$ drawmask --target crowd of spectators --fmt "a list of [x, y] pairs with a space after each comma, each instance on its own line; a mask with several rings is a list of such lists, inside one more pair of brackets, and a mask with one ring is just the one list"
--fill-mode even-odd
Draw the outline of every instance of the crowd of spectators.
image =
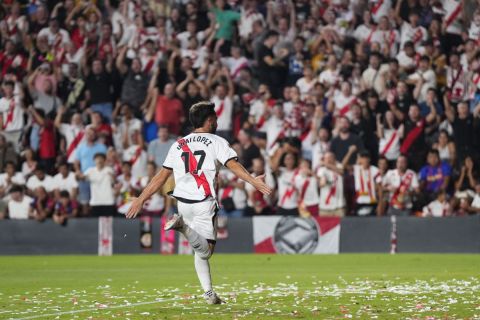
[[[229, 0], [108, 0], [20, 1], [3, 0], [0, 9], [0, 218], [44, 220], [49, 217], [61, 225], [70, 217], [114, 215], [125, 211], [129, 198], [140, 193], [162, 165], [169, 148], [179, 136], [189, 133], [188, 110], [193, 103], [208, 99], [216, 104], [219, 134], [231, 143], [243, 165], [255, 175], [266, 174], [267, 182], [277, 191], [268, 199], [222, 168], [218, 178], [218, 197], [224, 215], [235, 216], [267, 214], [296, 215], [402, 215], [439, 216], [480, 214], [480, 1], [446, 0]], [[164, 194], [172, 187], [171, 183], [146, 203], [143, 214], [159, 215], [172, 209], [172, 200]]]

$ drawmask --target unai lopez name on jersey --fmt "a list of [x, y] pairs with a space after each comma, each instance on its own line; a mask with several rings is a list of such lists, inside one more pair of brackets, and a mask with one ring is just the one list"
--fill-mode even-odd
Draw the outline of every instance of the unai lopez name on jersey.
[[184, 145], [193, 142], [198, 142], [202, 143], [206, 146], [208, 147], [212, 142], [209, 138], [202, 136], [194, 136], [184, 139], [182, 141], [178, 143], [177, 150], [180, 150], [183, 146]]

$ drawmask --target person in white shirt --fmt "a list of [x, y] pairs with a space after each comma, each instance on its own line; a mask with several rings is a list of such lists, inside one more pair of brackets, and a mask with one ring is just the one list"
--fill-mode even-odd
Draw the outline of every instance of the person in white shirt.
[[[114, 145], [118, 152], [122, 152], [125, 148], [132, 144], [131, 138], [132, 138], [135, 131], [142, 131], [142, 121], [134, 117], [132, 109], [128, 104], [124, 104], [119, 107], [121, 118], [121, 123], [115, 126], [112, 126], [113, 132], [113, 137]], [[115, 115], [117, 110], [115, 110], [114, 113]]]
[[301, 216], [319, 216], [319, 198], [318, 185], [317, 178], [311, 168], [311, 161], [304, 159], [300, 161], [299, 170], [299, 174], [295, 177], [294, 181], [294, 185], [299, 195], [298, 198], [299, 205], [298, 209]]
[[452, 215], [452, 209], [448, 200], [447, 199], [447, 193], [443, 190], [438, 192], [435, 200], [431, 202], [426, 206], [423, 207], [422, 214], [423, 217], [444, 217]]
[[308, 65], [304, 67], [303, 73], [303, 77], [297, 80], [296, 82], [296, 86], [300, 91], [302, 101], [303, 100], [312, 92], [314, 87], [317, 82], [317, 78], [314, 78], [314, 74], [313, 70], [311, 66]]
[[382, 17], [388, 16], [389, 12], [392, 7], [392, 1], [390, 0], [369, 0], [369, 6], [370, 12], [374, 21], [378, 23]]
[[176, 35], [176, 39], [180, 40], [180, 45], [181, 49], [187, 49], [189, 45], [189, 39], [194, 36], [198, 43], [202, 44], [206, 37], [206, 35], [204, 31], [197, 31], [197, 24], [196, 20], [187, 20], [186, 25], [186, 31], [181, 32]]
[[90, 215], [95, 217], [102, 216], [114, 216], [117, 212], [115, 205], [114, 186], [114, 172], [112, 168], [105, 165], [106, 156], [102, 153], [98, 153], [94, 155], [95, 167], [88, 168], [84, 173], [79, 172], [77, 174], [80, 179], [85, 179], [90, 183], [91, 197], [89, 202], [90, 208]]
[[142, 192], [138, 198], [134, 199], [126, 216], [128, 218], [135, 218], [142, 208], [146, 200], [162, 187], [173, 172], [175, 183], [175, 187], [172, 194], [178, 201], [177, 206], [181, 215], [175, 215], [165, 224], [164, 231], [173, 230], [180, 232], [188, 241], [195, 252], [195, 266], [202, 288], [205, 292], [204, 297], [208, 304], [221, 304], [221, 300], [213, 290], [211, 281], [209, 259], [213, 253], [217, 235], [217, 224], [216, 213], [218, 209], [215, 185], [220, 164], [226, 166], [240, 179], [253, 185], [264, 194], [269, 195], [272, 191], [263, 181], [264, 176], [254, 177], [238, 162], [238, 156], [225, 139], [214, 134], [218, 126], [215, 105], [211, 102], [204, 101], [195, 104], [190, 108], [189, 118], [194, 128], [192, 133], [180, 139], [172, 145], [162, 168]]
[[331, 54], [328, 58], [326, 69], [320, 73], [318, 81], [322, 84], [326, 86], [328, 88], [331, 86], [336, 86], [340, 80], [339, 69], [338, 71], [337, 63], [337, 59], [335, 55]]
[[471, 203], [469, 204], [467, 209], [469, 213], [474, 214], [479, 214], [480, 212], [480, 182], [477, 182], [475, 188], [475, 194]]
[[365, 10], [362, 17], [363, 19], [363, 23], [358, 26], [355, 30], [353, 34], [353, 37], [359, 42], [365, 42], [368, 44], [370, 44], [372, 40], [372, 36], [373, 36], [376, 30], [376, 26], [373, 24], [371, 12], [369, 10]]
[[402, 50], [397, 54], [396, 58], [399, 64], [401, 70], [408, 73], [412, 72], [417, 68], [419, 55], [416, 52], [413, 42], [409, 41], [408, 41], [403, 44]]
[[78, 183], [76, 179], [75, 173], [70, 170], [69, 169], [68, 163], [63, 162], [58, 165], [58, 172], [53, 178], [55, 197], [57, 199], [59, 199], [60, 193], [62, 191], [67, 190], [72, 199], [76, 199], [78, 192]]
[[234, 81], [238, 81], [240, 75], [240, 71], [243, 69], [248, 67], [249, 65], [248, 59], [244, 56], [242, 55], [241, 48], [237, 46], [232, 46], [231, 49], [231, 56], [229, 57], [225, 57], [221, 58], [221, 61], [223, 65], [227, 66], [230, 72], [230, 76]]
[[[2, 87], [4, 95], [0, 100], [0, 133], [1, 131], [8, 142], [11, 142], [18, 152], [20, 143], [20, 138], [22, 134], [24, 126], [24, 116], [25, 110], [23, 104], [23, 94], [21, 90], [17, 88], [15, 82], [8, 80], [10, 81], [4, 81]], [[19, 91], [16, 94], [15, 91]]]
[[290, 145], [284, 142], [280, 148], [276, 152], [271, 159], [270, 165], [277, 179], [277, 187], [278, 191], [277, 198], [277, 214], [284, 215], [298, 216], [298, 206], [299, 194], [294, 182], [300, 172], [298, 166], [298, 150], [294, 150]]
[[[160, 190], [153, 194], [151, 198], [145, 201], [142, 214], [147, 215], [159, 216], [163, 214], [163, 213], [168, 214], [172, 203], [172, 198], [167, 196]], [[143, 190], [152, 180], [155, 176], [157, 172], [157, 167], [154, 161], [150, 161], [147, 165], [147, 175], [140, 178], [137, 182], [138, 189]]]
[[345, 214], [345, 209], [346, 203], [344, 193], [343, 175], [344, 171], [343, 165], [336, 161], [335, 154], [329, 151], [324, 155], [324, 159], [321, 163], [319, 168], [316, 174], [319, 181], [320, 193], [319, 212], [320, 216], [334, 216], [343, 217]]
[[400, 155], [396, 163], [396, 169], [389, 170], [383, 179], [382, 184], [382, 190], [389, 193], [389, 207], [387, 211], [387, 215], [392, 216], [392, 215], [401, 216], [408, 216], [411, 214], [411, 210], [413, 206], [413, 201], [412, 197], [414, 193], [420, 193], [418, 178], [415, 172], [407, 168], [407, 159], [404, 155]]
[[430, 57], [426, 56], [422, 56], [419, 61], [419, 65], [415, 73], [411, 74], [408, 78], [407, 83], [410, 84], [415, 85], [415, 88], [413, 94], [418, 103], [425, 102], [427, 98], [427, 94], [429, 89], [436, 89], [437, 85], [436, 74], [432, 69], [430, 65]]
[[39, 187], [43, 187], [48, 192], [50, 192], [54, 190], [55, 184], [53, 178], [45, 173], [45, 169], [41, 166], [37, 165], [35, 169], [34, 173], [27, 181], [26, 186], [28, 190], [28, 193], [33, 194], [35, 190]]
[[276, 104], [273, 108], [272, 112], [264, 126], [266, 134], [267, 141], [266, 150], [269, 155], [273, 155], [273, 154], [279, 145], [279, 143], [285, 136], [285, 114], [283, 110], [283, 106], [280, 104]]
[[48, 40], [48, 45], [59, 48], [62, 45], [66, 44], [70, 42], [70, 38], [69, 33], [65, 30], [60, 28], [57, 18], [51, 18], [49, 23], [49, 27], [44, 27], [46, 28], [41, 29], [37, 36], [37, 37], [41, 37], [46, 36]]
[[132, 175], [132, 164], [128, 161], [123, 161], [121, 168], [122, 174], [116, 177], [116, 183], [114, 187], [116, 196], [116, 203], [119, 213], [125, 213], [128, 207], [131, 198], [137, 196], [138, 192], [141, 188], [140, 184], [140, 180]]
[[230, 171], [226, 169], [221, 169], [219, 172], [219, 197], [221, 205], [221, 208], [219, 212], [220, 215], [225, 215], [229, 217], [242, 217], [247, 204], [247, 197], [245, 189], [245, 182], [239, 179]]
[[404, 128], [403, 124], [397, 125], [396, 124], [394, 113], [388, 109], [384, 116], [384, 121], [382, 122], [382, 118], [381, 114], [377, 114], [377, 135], [379, 139], [379, 155], [385, 157], [389, 162], [393, 163], [400, 155], [400, 142], [403, 137], [404, 132]]
[[0, 174], [0, 198], [1, 198], [8, 194], [11, 187], [15, 185], [19, 186], [23, 186], [25, 183], [25, 179], [24, 175], [20, 172], [16, 172], [16, 167], [14, 162], [9, 161], [5, 163], [5, 169], [4, 167], [5, 172]]
[[387, 92], [386, 88], [385, 79], [385, 74], [389, 71], [389, 66], [385, 64], [381, 66], [381, 58], [379, 54], [374, 52], [370, 55], [369, 62], [369, 66], [362, 74], [362, 82], [365, 89], [374, 89], [382, 100], [385, 97]]
[[132, 176], [136, 179], [147, 175], [146, 167], [148, 160], [148, 153], [144, 150], [143, 145], [142, 137], [140, 131], [135, 130], [132, 134], [130, 141], [132, 141], [132, 144], [128, 145], [123, 152], [123, 158], [122, 160], [130, 163], [132, 168]]
[[353, 166], [354, 185], [355, 187], [356, 214], [360, 216], [370, 216], [375, 215], [378, 201], [377, 190], [378, 189], [377, 185], [381, 182], [379, 179], [380, 175], [379, 170], [377, 167], [370, 164], [370, 154], [366, 151], [359, 152], [358, 163]]
[[230, 75], [228, 68], [223, 68], [222, 72], [224, 76], [227, 80], [227, 85], [222, 83], [218, 83], [215, 88], [215, 95], [211, 99], [215, 106], [215, 112], [217, 113], [218, 121], [218, 126], [216, 134], [222, 137], [228, 141], [232, 140], [233, 109], [233, 99], [235, 91]]
[[66, 156], [68, 163], [75, 163], [75, 152], [78, 146], [84, 141], [85, 133], [85, 128], [83, 124], [82, 117], [80, 113], [74, 113], [71, 117], [70, 123], [62, 123], [62, 118], [65, 113], [66, 109], [64, 107], [60, 107], [54, 122], [55, 127], [60, 131], [61, 135], [65, 138], [66, 142], [65, 151], [66, 149]]
[[344, 81], [341, 85], [341, 89], [333, 91], [333, 95], [330, 97], [329, 102], [327, 107], [330, 112], [332, 112], [335, 117], [342, 117], [344, 116], [351, 120], [352, 118], [351, 108], [358, 103], [357, 97], [352, 94], [351, 85], [349, 81]]
[[426, 40], [428, 35], [428, 31], [423, 27], [419, 24], [420, 20], [419, 13], [415, 10], [411, 10], [409, 13], [409, 22], [403, 20], [400, 15], [400, 10], [403, 0], [399, 0], [396, 4], [395, 12], [395, 16], [397, 24], [401, 26], [401, 47], [403, 47], [406, 42], [411, 41], [416, 49], [417, 49], [421, 46], [422, 42]]
[[8, 215], [10, 219], [27, 219], [32, 218], [31, 213], [31, 206], [34, 199], [24, 194], [23, 187], [19, 186], [15, 186], [10, 189], [9, 196], [10, 194], [10, 199], [8, 202]]

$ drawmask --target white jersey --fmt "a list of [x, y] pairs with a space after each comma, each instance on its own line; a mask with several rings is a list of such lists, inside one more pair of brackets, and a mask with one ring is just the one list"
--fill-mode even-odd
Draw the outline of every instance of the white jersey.
[[384, 133], [383, 137], [379, 141], [379, 154], [386, 157], [389, 161], [396, 160], [400, 155], [400, 134], [399, 129], [384, 129]]
[[354, 165], [354, 181], [356, 196], [356, 202], [359, 204], [373, 204], [377, 203], [376, 184], [379, 180], [379, 170], [376, 166], [371, 166], [365, 170], [362, 166], [358, 165]]
[[175, 188], [172, 195], [178, 199], [184, 199], [194, 201], [200, 201], [210, 197], [216, 198], [215, 181], [220, 165], [225, 165], [229, 160], [238, 158], [236, 153], [231, 147], [225, 139], [214, 134], [206, 133], [192, 133], [175, 142], [170, 148], [163, 166], [168, 169], [173, 170], [175, 182]]
[[0, 112], [3, 116], [3, 130], [8, 132], [13, 131], [22, 130], [24, 126], [24, 111], [22, 107], [20, 96], [16, 95], [12, 99], [7, 99], [6, 97], [0, 98]]
[[[157, 212], [162, 211], [165, 207], [165, 197], [161, 194], [159, 192], [155, 192], [150, 198], [146, 200], [143, 206], [143, 209], [148, 211], [151, 212]], [[143, 189], [147, 186], [150, 181], [149, 177], [147, 176], [146, 176], [139, 179], [137, 185], [138, 186], [142, 189]]]
[[232, 131], [233, 102], [232, 99], [228, 96], [221, 100], [218, 96], [214, 96], [211, 100], [215, 106], [215, 111], [217, 115], [218, 119], [218, 124], [217, 131]]
[[379, 0], [374, 2], [373, 1], [373, 5], [370, 9], [371, 14], [373, 19], [377, 24], [382, 16], [387, 16], [392, 6], [391, 0]]
[[[246, 208], [247, 202], [247, 195], [244, 189], [234, 187], [230, 186], [223, 187], [219, 191], [219, 199], [223, 200], [227, 198], [232, 198], [234, 205], [237, 210]], [[225, 170], [220, 170], [219, 174], [219, 178], [225, 181], [239, 182], [239, 180], [234, 173], [227, 169], [223, 169]]]
[[75, 159], [75, 152], [78, 147], [85, 139], [85, 131], [83, 126], [77, 126], [70, 124], [62, 123], [59, 129], [60, 133], [65, 137], [66, 143], [66, 147], [67, 151], [66, 154], [68, 163], [74, 163]]
[[130, 147], [123, 151], [123, 161], [131, 162], [132, 170], [132, 176], [136, 179], [147, 175], [146, 169], [148, 160], [148, 156], [146, 151], [142, 147], [138, 145], [131, 145]]
[[442, 2], [443, 8], [446, 13], [443, 18], [443, 21], [446, 27], [446, 33], [461, 35], [463, 30], [462, 21], [462, 14], [463, 6], [462, 1], [458, 0], [443, 0]]
[[352, 115], [351, 110], [350, 110], [353, 105], [357, 104], [357, 97], [353, 95], [348, 96], [348, 97], [344, 95], [341, 91], [336, 91], [333, 98], [334, 104], [335, 106], [334, 111], [334, 115], [337, 116], [345, 116], [351, 120], [352, 120]]
[[428, 33], [426, 29], [424, 27], [420, 26], [413, 27], [412, 25], [407, 22], [403, 22], [402, 26], [401, 27], [401, 48], [403, 49], [404, 44], [408, 41], [409, 41], [413, 42], [415, 49], [417, 49], [421, 46], [422, 42], [426, 40], [427, 38]]
[[278, 186], [278, 201], [277, 203], [278, 207], [285, 209], [294, 209], [298, 207], [298, 191], [295, 186], [295, 179], [299, 174], [299, 170], [289, 171], [284, 168], [280, 168], [280, 173], [277, 180]]
[[415, 172], [409, 169], [408, 168], [402, 176], [397, 169], [392, 169], [387, 172], [383, 179], [382, 183], [385, 188], [391, 189], [389, 197], [390, 201], [390, 205], [398, 209], [409, 209], [413, 207], [412, 200], [410, 194], [413, 190], [419, 187], [419, 183]]
[[308, 207], [311, 206], [317, 206], [319, 202], [319, 198], [318, 185], [316, 177], [310, 176], [305, 176], [299, 173], [295, 178], [295, 186], [299, 193], [299, 201], [304, 203], [303, 204]]
[[450, 204], [448, 201], [444, 201], [443, 203], [438, 200], [433, 200], [435, 201], [430, 202], [427, 206], [423, 207], [422, 214], [423, 217], [443, 217], [451, 215], [451, 209]]
[[[323, 179], [327, 182], [324, 186], [320, 187], [320, 202], [319, 204], [320, 210], [333, 210], [340, 209], [345, 207], [345, 201], [343, 189], [343, 176], [336, 172], [325, 167], [320, 167], [317, 172], [317, 177], [319, 177], [321, 182]], [[342, 168], [341, 164], [337, 164], [337, 167]]]

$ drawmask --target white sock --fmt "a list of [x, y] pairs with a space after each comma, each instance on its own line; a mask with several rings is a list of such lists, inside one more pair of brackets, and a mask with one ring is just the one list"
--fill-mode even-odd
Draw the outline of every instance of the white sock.
[[211, 253], [209, 245], [206, 239], [200, 235], [194, 230], [185, 224], [183, 228], [179, 230], [185, 237], [189, 242], [195, 252], [195, 256], [197, 256], [202, 259], [207, 260], [211, 255]]
[[210, 268], [208, 259], [203, 259], [196, 254], [194, 256], [194, 263], [197, 274], [201, 285], [205, 293], [211, 290], [212, 290], [211, 277], [210, 272]]

